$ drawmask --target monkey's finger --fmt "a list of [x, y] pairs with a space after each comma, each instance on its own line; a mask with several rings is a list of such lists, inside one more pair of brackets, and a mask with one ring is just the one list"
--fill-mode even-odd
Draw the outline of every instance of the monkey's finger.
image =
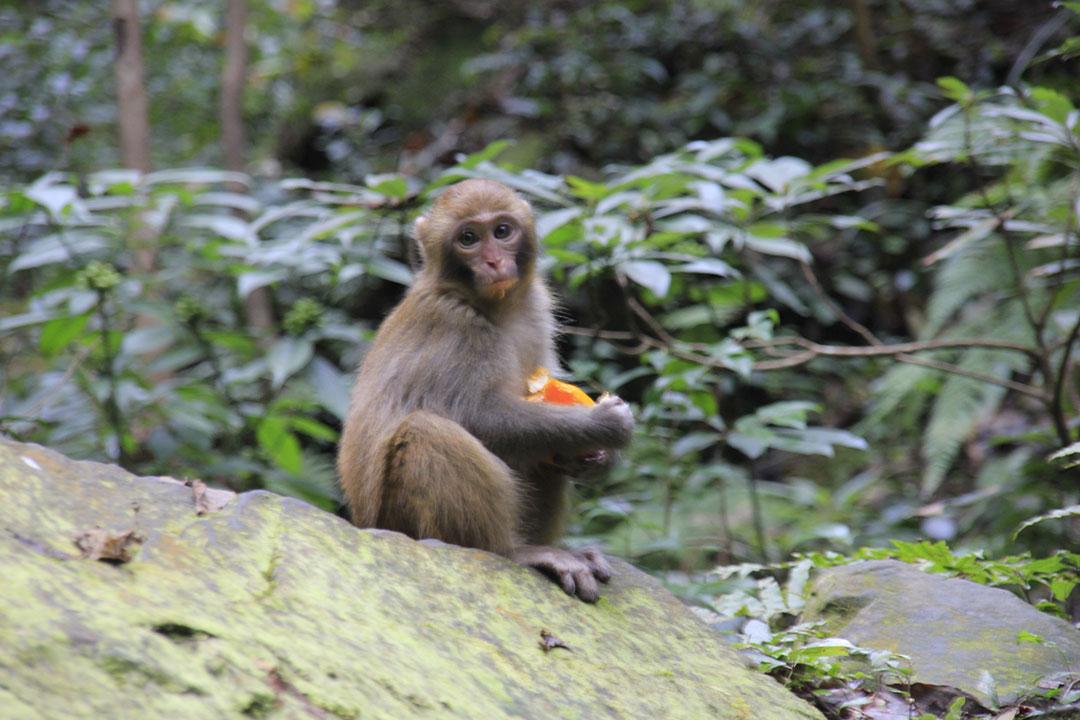
[[577, 584], [577, 596], [582, 600], [586, 602], [593, 603], [597, 601], [599, 597], [599, 589], [596, 581], [590, 568], [584, 566], [574, 573], [574, 579]]
[[577, 593], [577, 586], [574, 575], [568, 568], [560, 567], [555, 567], [554, 569], [558, 577], [558, 581], [562, 588], [567, 594], [572, 596]]
[[610, 565], [602, 552], [595, 548], [585, 548], [580, 554], [582, 559], [588, 564], [593, 576], [602, 583], [606, 583], [612, 578], [612, 573]]

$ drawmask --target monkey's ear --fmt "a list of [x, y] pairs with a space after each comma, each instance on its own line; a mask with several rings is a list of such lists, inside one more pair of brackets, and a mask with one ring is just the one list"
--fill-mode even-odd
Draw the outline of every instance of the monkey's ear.
[[425, 244], [423, 239], [427, 223], [428, 222], [426, 216], [422, 215], [415, 219], [413, 236], [414, 244], [422, 262], [426, 262], [425, 251]]

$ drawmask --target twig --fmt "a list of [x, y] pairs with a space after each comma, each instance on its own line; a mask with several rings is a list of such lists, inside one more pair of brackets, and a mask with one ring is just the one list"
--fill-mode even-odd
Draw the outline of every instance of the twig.
[[52, 399], [67, 383], [81, 364], [86, 359], [96, 346], [96, 343], [91, 345], [87, 345], [79, 349], [72, 361], [58, 382], [51, 388], [30, 408], [25, 413], [26, 417], [33, 418], [39, 414], [48, 404]]
[[823, 345], [799, 336], [784, 336], [766, 340], [751, 340], [744, 343], [745, 348], [758, 348], [797, 345], [818, 355], [840, 357], [862, 357], [883, 356], [949, 349], [966, 349], [977, 348], [1021, 352], [1034, 358], [1038, 358], [1038, 350], [1025, 345], [1009, 341], [990, 339], [966, 338], [944, 338], [932, 340], [889, 344], [884, 344], [877, 340], [873, 346], [845, 346]]
[[808, 262], [802, 262], [801, 265], [804, 277], [821, 301], [825, 303], [830, 309], [841, 321], [845, 325], [854, 331], [870, 344], [877, 346], [883, 343], [866, 327], [852, 318], [825, 292], [811, 266]]
[[1047, 393], [1034, 386], [976, 371], [966, 369], [951, 363], [925, 358], [906, 356], [900, 356], [896, 360], [909, 364], [918, 365], [977, 380], [985, 383], [1003, 387], [1045, 402], [1048, 398]]

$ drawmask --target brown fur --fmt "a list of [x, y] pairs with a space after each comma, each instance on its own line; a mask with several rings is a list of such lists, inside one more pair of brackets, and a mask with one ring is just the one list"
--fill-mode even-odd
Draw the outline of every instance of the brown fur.
[[[592, 450], [617, 448], [627, 444], [633, 423], [626, 405], [614, 398], [591, 408], [557, 406], [526, 402], [526, 378], [538, 366], [557, 369], [551, 295], [533, 270], [538, 249], [532, 212], [527, 203], [508, 188], [493, 181], [471, 180], [449, 187], [416, 226], [425, 266], [403, 300], [384, 322], [360, 368], [340, 446], [337, 466], [355, 525], [397, 530], [417, 538], [431, 538], [515, 556], [560, 578], [571, 577], [567, 591], [595, 600], [595, 578], [605, 579], [606, 570], [593, 553], [587, 557], [549, 548], [520, 547], [553, 543], [560, 533], [566, 479], [546, 461], [557, 453], [567, 457]], [[463, 250], [457, 241], [463, 228], [473, 228], [488, 243]], [[487, 278], [496, 266], [499, 280], [511, 275], [517, 282], [504, 292], [492, 293]], [[504, 222], [517, 230], [512, 240], [495, 242], [494, 228]]]

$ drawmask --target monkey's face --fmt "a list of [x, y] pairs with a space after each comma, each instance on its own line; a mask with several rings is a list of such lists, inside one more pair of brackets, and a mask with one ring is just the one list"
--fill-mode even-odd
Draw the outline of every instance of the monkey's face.
[[425, 273], [439, 281], [447, 281], [464, 288], [475, 298], [486, 303], [500, 302], [525, 285], [532, 273], [537, 251], [535, 224], [531, 207], [510, 188], [497, 182], [484, 179], [470, 179], [447, 188], [433, 206], [429, 214], [417, 220], [416, 230], [425, 261]]
[[459, 272], [479, 297], [488, 301], [500, 301], [522, 280], [522, 274], [531, 259], [530, 241], [526, 231], [512, 214], [495, 212], [475, 215], [459, 223], [451, 233], [449, 255], [452, 263], [458, 266]]

